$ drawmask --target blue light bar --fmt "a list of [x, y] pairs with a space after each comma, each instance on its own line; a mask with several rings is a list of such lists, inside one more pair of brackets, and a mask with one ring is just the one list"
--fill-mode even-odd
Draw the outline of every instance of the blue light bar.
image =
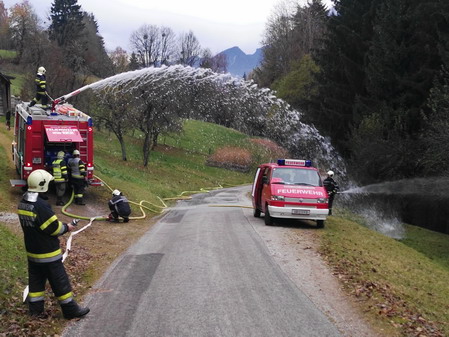
[[91, 127], [93, 126], [93, 121], [91, 117], [89, 117], [88, 120], [88, 126]]
[[291, 166], [312, 167], [312, 163], [311, 160], [307, 160], [291, 159], [278, 159], [278, 161], [277, 162], [279, 166], [287, 166], [285, 165]]
[[32, 125], [32, 119], [33, 121], [32, 116], [28, 116], [27, 119], [26, 124], [28, 125]]

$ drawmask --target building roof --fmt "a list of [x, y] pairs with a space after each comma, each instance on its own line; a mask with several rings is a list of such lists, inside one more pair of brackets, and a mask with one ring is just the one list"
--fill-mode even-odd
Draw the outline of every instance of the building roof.
[[14, 79], [15, 79], [15, 77], [4, 74], [1, 71], [0, 74], [0, 79], [3, 79], [4, 81], [9, 83], [10, 84], [11, 84], [11, 80]]

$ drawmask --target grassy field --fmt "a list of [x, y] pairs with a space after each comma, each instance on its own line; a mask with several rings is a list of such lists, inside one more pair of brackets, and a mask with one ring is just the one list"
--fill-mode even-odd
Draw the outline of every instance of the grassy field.
[[0, 58], [5, 59], [12, 59], [16, 57], [16, 52], [11, 50], [8, 50], [0, 49]]
[[[406, 225], [406, 238], [400, 241], [389, 238], [365, 228], [353, 214], [337, 210], [337, 215], [329, 218], [325, 229], [317, 232], [321, 242], [321, 252], [349, 294], [356, 299], [357, 304], [370, 322], [385, 336], [449, 336], [449, 236]], [[160, 205], [160, 198], [175, 197], [185, 191], [191, 191], [252, 182], [252, 173], [240, 173], [204, 165], [208, 155], [221, 147], [229, 145], [245, 148], [251, 148], [248, 137], [231, 130], [207, 123], [187, 121], [183, 132], [160, 138], [160, 144], [151, 154], [149, 167], [142, 168], [141, 139], [137, 137], [127, 137], [128, 161], [122, 162], [119, 144], [113, 135], [106, 132], [97, 132], [95, 138], [95, 158], [96, 174], [114, 188], [120, 188], [132, 201], [147, 200]], [[21, 234], [18, 224], [0, 224], [0, 248], [4, 257], [0, 262], [0, 271], [3, 277], [0, 282], [0, 334], [15, 336], [38, 336], [59, 334], [66, 321], [60, 317], [57, 304], [53, 302], [49, 308], [51, 318], [41, 321], [28, 319], [25, 306], [20, 303], [21, 293], [26, 283], [26, 269]], [[141, 221], [132, 221], [128, 225], [99, 223], [76, 241], [77, 249], [66, 263], [76, 294], [81, 297], [115, 258], [151, 227], [151, 220]], [[9, 188], [9, 178], [16, 173], [10, 162], [10, 147], [12, 132], [5, 130], [3, 117], [0, 136], [0, 211], [14, 212], [20, 193]], [[88, 200], [107, 200], [110, 193], [106, 188], [88, 188]]]
[[357, 299], [362, 311], [373, 324], [387, 333], [384, 335], [423, 336], [449, 336], [449, 265], [449, 236], [420, 228], [405, 225], [406, 229], [405, 239], [399, 241], [375, 232], [359, 224], [357, 217], [344, 213], [327, 220], [327, 230], [321, 232], [322, 244], [322, 251], [349, 293]]

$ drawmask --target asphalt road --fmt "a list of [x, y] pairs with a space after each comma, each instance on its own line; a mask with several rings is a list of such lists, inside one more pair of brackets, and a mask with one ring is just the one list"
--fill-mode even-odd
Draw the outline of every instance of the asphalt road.
[[262, 219], [252, 219], [252, 210], [235, 207], [209, 207], [213, 205], [251, 205], [245, 194], [249, 191], [249, 187], [239, 187], [196, 195], [192, 200], [180, 202], [118, 260], [109, 269], [87, 297], [85, 302], [92, 310], [86, 318], [71, 323], [64, 333], [65, 337], [135, 336], [174, 337], [202, 336], [206, 337], [219, 336], [297, 336], [341, 336], [330, 322], [294, 284], [282, 271], [269, 254], [266, 246], [252, 226], [250, 221]]

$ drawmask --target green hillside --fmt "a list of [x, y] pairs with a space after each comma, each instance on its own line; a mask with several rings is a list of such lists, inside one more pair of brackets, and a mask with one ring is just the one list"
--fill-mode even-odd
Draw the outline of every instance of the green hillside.
[[[364, 227], [358, 218], [337, 208], [335, 216], [329, 218], [325, 229], [316, 232], [321, 244], [321, 252], [344, 286], [349, 296], [353, 296], [360, 310], [380, 333], [387, 336], [408, 336], [413, 335], [440, 336], [449, 335], [449, 309], [449, 285], [445, 280], [449, 279], [449, 241], [446, 235], [408, 226], [406, 238], [400, 241], [383, 236]], [[150, 165], [142, 168], [141, 139], [138, 134], [126, 138], [128, 161], [122, 161], [119, 143], [112, 134], [105, 131], [95, 133], [95, 173], [110, 186], [122, 190], [131, 201], [146, 200], [157, 205], [162, 205], [160, 198], [169, 199], [176, 196], [219, 187], [251, 183], [253, 173], [240, 173], [204, 165], [208, 156], [219, 148], [230, 146], [253, 150], [255, 146], [248, 137], [235, 131], [211, 124], [187, 120], [182, 132], [161, 137], [158, 145], [151, 154]], [[54, 300], [49, 308], [51, 319], [29, 322], [25, 306], [21, 304], [21, 294], [26, 282], [26, 266], [20, 229], [17, 223], [0, 223], [0, 249], [4, 257], [0, 263], [0, 271], [3, 276], [0, 281], [0, 332], [16, 336], [36, 335], [37, 331], [50, 335], [59, 334], [66, 322], [61, 316]], [[132, 221], [128, 225], [99, 222], [76, 240], [77, 248], [66, 262], [77, 296], [82, 296], [115, 258], [150, 228], [152, 223], [150, 219], [157, 212], [148, 212], [146, 221]], [[9, 177], [16, 175], [10, 160], [10, 147], [12, 132], [0, 128], [0, 211], [13, 212], [22, 192], [9, 188]], [[105, 204], [110, 194], [109, 189], [90, 187], [86, 192], [89, 203]], [[299, 237], [304, 228], [291, 228]], [[140, 212], [133, 206], [135, 214]]]

